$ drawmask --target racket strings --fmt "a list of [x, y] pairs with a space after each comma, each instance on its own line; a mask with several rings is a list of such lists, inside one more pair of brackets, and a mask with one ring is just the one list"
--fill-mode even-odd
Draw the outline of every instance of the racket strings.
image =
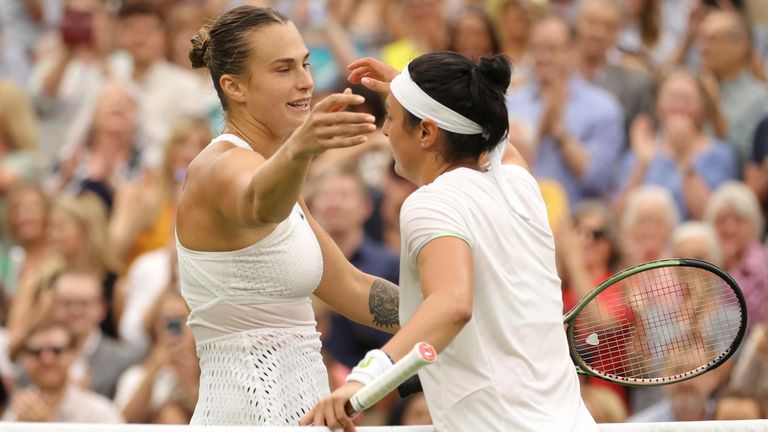
[[580, 312], [573, 323], [573, 336], [577, 353], [587, 367], [597, 373], [616, 379], [657, 381], [678, 379], [705, 370], [728, 352], [740, 329], [742, 317], [739, 299], [728, 284], [718, 276], [706, 270], [692, 267], [664, 267], [638, 273], [623, 280], [603, 291]]

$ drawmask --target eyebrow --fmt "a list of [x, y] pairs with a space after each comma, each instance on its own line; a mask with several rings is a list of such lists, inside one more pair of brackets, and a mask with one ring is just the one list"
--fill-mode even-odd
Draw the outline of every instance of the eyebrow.
[[[278, 64], [282, 63], [287, 64], [293, 64], [297, 61], [293, 58], [279, 58], [271, 62], [271, 64]], [[308, 52], [304, 55], [303, 61], [305, 61], [309, 59], [310, 53]]]

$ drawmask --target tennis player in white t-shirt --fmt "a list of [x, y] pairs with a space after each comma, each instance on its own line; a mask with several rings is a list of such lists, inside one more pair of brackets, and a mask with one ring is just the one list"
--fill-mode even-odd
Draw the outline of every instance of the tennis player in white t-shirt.
[[[351, 420], [344, 411], [344, 402], [423, 339], [440, 351], [437, 361], [418, 372], [437, 431], [590, 431], [598, 429], [580, 397], [578, 378], [569, 355], [563, 324], [560, 282], [556, 272], [554, 242], [538, 184], [511, 150], [502, 164], [507, 130], [505, 95], [512, 69], [505, 56], [486, 57], [477, 63], [456, 53], [436, 52], [414, 59], [401, 74], [374, 59], [363, 59], [350, 65], [352, 82], [360, 81], [373, 90], [389, 91], [386, 103], [388, 114], [384, 128], [392, 147], [398, 173], [421, 187], [405, 201], [401, 211], [401, 230], [400, 331], [380, 350], [371, 351], [347, 379], [347, 383], [317, 405], [302, 419], [302, 423], [354, 429]], [[490, 164], [480, 161], [488, 153]]]

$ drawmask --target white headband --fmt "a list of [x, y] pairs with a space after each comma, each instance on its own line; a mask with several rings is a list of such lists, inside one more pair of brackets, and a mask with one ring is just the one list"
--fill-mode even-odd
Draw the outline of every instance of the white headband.
[[[440, 129], [464, 135], [482, 134], [484, 130], [482, 126], [447, 107], [434, 99], [421, 89], [411, 78], [407, 66], [390, 83], [390, 92], [406, 110], [421, 119], [429, 119], [435, 122]], [[508, 139], [506, 133], [497, 145], [489, 152], [490, 166], [493, 176], [498, 184], [507, 203], [511, 209], [525, 220], [530, 220], [524, 207], [515, 194], [511, 193], [510, 187], [502, 175], [502, 159]]]
[[470, 135], [484, 133], [482, 126], [445, 106], [431, 97], [425, 92], [411, 79], [407, 66], [390, 82], [390, 89], [392, 94], [405, 109], [420, 119], [429, 119], [435, 122], [439, 128], [456, 133]]

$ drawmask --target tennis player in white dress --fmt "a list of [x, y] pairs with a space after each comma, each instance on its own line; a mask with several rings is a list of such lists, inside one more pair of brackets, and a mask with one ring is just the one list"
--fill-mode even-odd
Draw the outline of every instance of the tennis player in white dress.
[[331, 95], [309, 110], [313, 82], [308, 67], [308, 51], [295, 26], [283, 15], [271, 9], [243, 6], [228, 11], [214, 22], [203, 27], [194, 40], [190, 58], [195, 67], [208, 67], [226, 114], [225, 133], [212, 141], [190, 164], [177, 211], [177, 245], [181, 291], [190, 309], [189, 323], [194, 333], [201, 370], [199, 398], [191, 423], [209, 425], [297, 425], [301, 416], [330, 391], [320, 352], [321, 345], [309, 297], [313, 293], [341, 313], [358, 322], [390, 332], [398, 328], [398, 294], [396, 285], [359, 272], [352, 266], [307, 211], [299, 193], [313, 157], [327, 149], [362, 144], [375, 127], [372, 115], [340, 111], [346, 105], [363, 103], [363, 97], [348, 93]]
[[[436, 431], [594, 431], [598, 429], [581, 398], [577, 375], [570, 357], [563, 327], [560, 282], [556, 272], [554, 242], [538, 183], [522, 165], [502, 163], [507, 127], [505, 95], [512, 69], [504, 56], [485, 58], [476, 63], [456, 53], [440, 52], [424, 55], [412, 61], [401, 74], [373, 59], [363, 59], [352, 64], [351, 80], [388, 93], [385, 130], [390, 140], [399, 174], [420, 186], [406, 201], [401, 209], [401, 228], [400, 331], [379, 352], [371, 352], [347, 379], [347, 384], [319, 403], [301, 422], [354, 429], [342, 406], [356, 391], [390, 366], [386, 358], [401, 359], [420, 339], [430, 343], [440, 352], [436, 362], [418, 372]], [[490, 153], [490, 164], [483, 164], [480, 159]], [[512, 150], [507, 160], [520, 160]]]

